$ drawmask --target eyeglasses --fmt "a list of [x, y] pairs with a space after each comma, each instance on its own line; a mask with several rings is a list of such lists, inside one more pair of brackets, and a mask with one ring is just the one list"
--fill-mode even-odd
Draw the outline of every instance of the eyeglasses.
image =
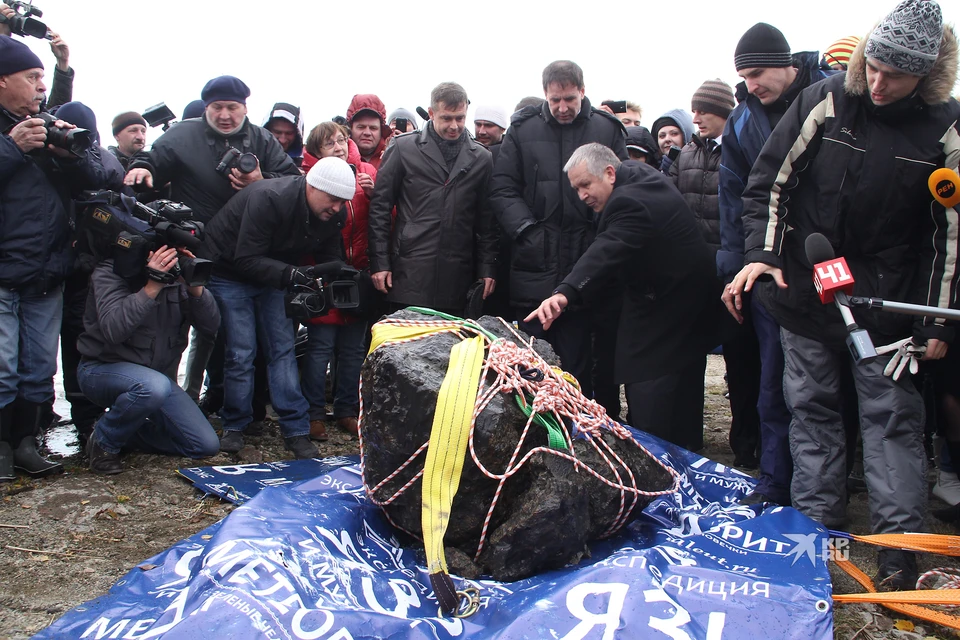
[[345, 146], [347, 143], [346, 137], [340, 136], [335, 139], [330, 140], [322, 145], [322, 148], [326, 150], [330, 150], [335, 148], [335, 146]]

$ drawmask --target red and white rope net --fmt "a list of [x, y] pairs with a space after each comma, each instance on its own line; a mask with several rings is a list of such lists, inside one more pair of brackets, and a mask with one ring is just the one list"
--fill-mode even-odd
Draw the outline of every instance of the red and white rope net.
[[[629, 521], [640, 496], [653, 497], [672, 493], [679, 488], [680, 474], [654, 456], [635, 440], [624, 426], [608, 418], [602, 406], [585, 396], [532, 349], [534, 337], [527, 344], [509, 323], [500, 320], [524, 346], [502, 339], [491, 340], [470, 322], [457, 323], [458, 327], [452, 329], [450, 320], [413, 321], [406, 319], [385, 318], [379, 322], [406, 327], [437, 327], [440, 331], [466, 336], [479, 335], [484, 337], [487, 351], [469, 433], [469, 452], [478, 469], [490, 479], [498, 481], [498, 485], [485, 518], [475, 559], [482, 553], [493, 513], [507, 479], [516, 474], [531, 457], [541, 453], [565, 459], [603, 483], [620, 492], [619, 513], [601, 537], [612, 536]], [[474, 433], [477, 418], [498, 393], [517, 394], [521, 398], [532, 396], [532, 410], [508, 463], [502, 474], [492, 471], [480, 461], [474, 446]], [[670, 489], [650, 492], [639, 489], [631, 469], [602, 437], [604, 429], [620, 440], [629, 440], [671, 475], [674, 481]], [[363, 439], [364, 410], [361, 387], [359, 434], [364, 488], [371, 502], [382, 507], [391, 504], [425, 473], [422, 468], [405, 484], [385, 499], [378, 499], [376, 493], [400, 474], [427, 450], [429, 442], [425, 442], [401, 465], [372, 488], [368, 486], [365, 473]], [[533, 448], [517, 461], [537, 413], [552, 414], [560, 426], [570, 453], [543, 446]], [[613, 480], [607, 478], [576, 457], [565, 419], [574, 424], [607, 465]], [[530, 380], [519, 373], [536, 368], [544, 374], [542, 380]], [[437, 335], [434, 333], [390, 342], [394, 344], [408, 343]], [[391, 524], [417, 538], [421, 537], [397, 525], [384, 510]], [[496, 375], [487, 383], [490, 372]]]

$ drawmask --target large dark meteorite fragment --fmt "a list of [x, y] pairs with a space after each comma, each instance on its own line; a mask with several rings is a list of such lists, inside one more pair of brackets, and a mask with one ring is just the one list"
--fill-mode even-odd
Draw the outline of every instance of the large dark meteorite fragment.
[[[480, 472], [468, 449], [458, 492], [454, 500], [444, 543], [464, 553], [447, 553], [451, 571], [458, 574], [486, 573], [498, 580], [511, 581], [579, 561], [587, 541], [606, 535], [624, 509], [636, 502], [630, 518], [636, 517], [651, 498], [622, 493], [564, 458], [538, 452], [504, 484], [487, 531], [483, 551], [474, 565], [464, 566], [464, 558], [474, 558], [485, 520], [499, 482]], [[429, 439], [439, 389], [446, 374], [451, 349], [461, 338], [451, 334], [439, 334], [413, 342], [384, 345], [369, 355], [362, 368], [364, 477], [367, 488], [374, 488], [409, 459]], [[478, 417], [473, 440], [478, 460], [493, 474], [503, 474], [516, 448], [527, 419], [510, 394], [498, 394]], [[631, 440], [621, 440], [606, 431], [602, 437], [632, 471], [639, 489], [650, 492], [670, 490], [675, 478]], [[393, 523], [418, 537], [421, 533], [421, 482], [420, 478], [384, 509]], [[620, 481], [588, 440], [574, 439], [576, 457], [612, 483], [629, 485], [627, 471], [618, 465]], [[383, 502], [411, 480], [423, 467], [426, 452], [374, 493], [375, 500]], [[518, 459], [535, 447], [548, 446], [547, 432], [533, 424]], [[516, 341], [515, 337], [496, 318], [484, 317], [479, 323], [492, 334]], [[546, 341], [535, 341], [535, 349], [549, 364], [558, 365], [558, 359]], [[436, 319], [403, 310], [389, 317], [416, 320]]]

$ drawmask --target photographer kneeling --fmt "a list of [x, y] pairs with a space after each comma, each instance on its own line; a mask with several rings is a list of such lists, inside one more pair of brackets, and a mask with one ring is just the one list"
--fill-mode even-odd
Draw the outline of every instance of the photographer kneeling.
[[[252, 421], [254, 362], [258, 338], [266, 356], [270, 398], [278, 415], [285, 446], [299, 458], [317, 457], [319, 451], [309, 438], [308, 404], [302, 395], [294, 350], [294, 327], [285, 312], [284, 290], [319, 291], [318, 275], [343, 269], [341, 230], [344, 216], [338, 214], [345, 203], [354, 197], [357, 180], [350, 166], [342, 159], [331, 157], [319, 160], [305, 176], [282, 177], [252, 184], [233, 197], [206, 227], [204, 241], [215, 264], [209, 287], [220, 307], [226, 344], [224, 402], [219, 414], [224, 421], [220, 450], [236, 454], [244, 445], [242, 433]], [[291, 263], [312, 254], [317, 267], [299, 267]]]
[[[201, 286], [188, 287], [179, 276], [177, 250], [164, 245], [148, 255], [145, 274], [131, 281], [115, 274], [113, 259], [103, 260], [92, 273], [84, 321], [85, 330], [77, 342], [82, 359], [78, 369], [78, 380], [83, 393], [92, 401], [109, 409], [97, 422], [87, 446], [90, 469], [97, 473], [114, 474], [122, 472], [119, 452], [126, 447], [148, 452], [197, 458], [215, 455], [220, 448], [216, 433], [198, 407], [176, 383], [176, 368], [187, 342], [187, 331], [192, 323], [198, 331], [213, 336], [219, 327], [220, 315], [212, 295]], [[187, 250], [181, 250], [182, 254], [193, 257]]]

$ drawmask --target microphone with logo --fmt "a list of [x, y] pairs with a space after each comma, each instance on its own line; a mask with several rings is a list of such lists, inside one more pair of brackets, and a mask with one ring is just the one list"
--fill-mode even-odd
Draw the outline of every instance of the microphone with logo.
[[[885, 300], [875, 297], [864, 297], [852, 296], [847, 299], [847, 303], [851, 308], [876, 309], [908, 315], [948, 319], [960, 322], [960, 311], [948, 308], [913, 304]], [[945, 168], [940, 168], [933, 172], [928, 181], [929, 189], [935, 200], [947, 209], [952, 209], [960, 205], [960, 177], [955, 171]]]
[[928, 180], [928, 186], [931, 193], [935, 199], [946, 208], [956, 208], [960, 203], [960, 176], [953, 170], [946, 168], [940, 168], [932, 172]]
[[837, 258], [830, 243], [823, 234], [813, 233], [805, 240], [805, 250], [807, 258], [814, 267], [813, 280], [822, 304], [834, 303], [841, 312], [848, 334], [846, 345], [856, 363], [877, 356], [877, 352], [867, 331], [858, 326], [849, 307], [850, 295], [853, 291], [854, 279], [844, 258]]

